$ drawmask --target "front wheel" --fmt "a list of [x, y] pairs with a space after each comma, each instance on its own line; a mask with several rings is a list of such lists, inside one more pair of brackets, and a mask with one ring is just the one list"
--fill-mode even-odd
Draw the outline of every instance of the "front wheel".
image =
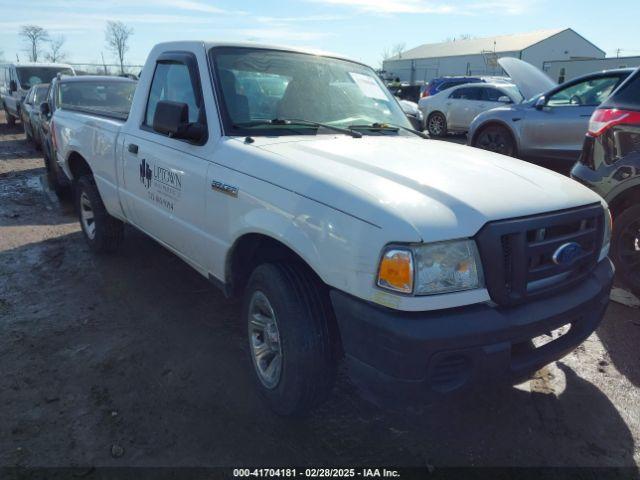
[[252, 274], [246, 292], [243, 307], [243, 316], [247, 323], [250, 356], [257, 387], [261, 395], [277, 414], [285, 416], [296, 416], [305, 414], [326, 399], [333, 385], [336, 369], [336, 353], [331, 310], [324, 286], [304, 266], [288, 263], [261, 264]]
[[486, 127], [480, 131], [473, 145], [478, 148], [509, 156], [515, 156], [516, 151], [515, 142], [510, 132], [504, 127], [496, 125]]
[[427, 124], [427, 129], [430, 135], [434, 137], [445, 137], [447, 133], [447, 124], [446, 117], [442, 113], [438, 112], [434, 112], [428, 117]]
[[76, 206], [80, 223], [86, 242], [93, 251], [97, 253], [109, 253], [117, 250], [122, 241], [124, 227], [123, 223], [109, 214], [106, 209], [102, 200], [94, 179], [91, 175], [85, 175], [78, 180], [76, 191]]
[[640, 205], [636, 205], [625, 210], [615, 217], [611, 243], [611, 256], [616, 268], [617, 275], [621, 282], [631, 290], [633, 294], [640, 298]]

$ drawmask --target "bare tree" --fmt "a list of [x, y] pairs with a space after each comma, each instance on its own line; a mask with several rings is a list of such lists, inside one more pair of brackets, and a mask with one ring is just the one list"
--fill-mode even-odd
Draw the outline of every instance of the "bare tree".
[[401, 60], [403, 52], [406, 50], [406, 43], [400, 43], [393, 45], [391, 48], [391, 53], [392, 57], [397, 57]]
[[381, 54], [380, 65], [381, 70], [384, 66], [384, 62], [389, 59], [393, 56], [390, 49], [389, 48], [385, 48]]
[[25, 50], [29, 56], [29, 60], [33, 62], [37, 62], [40, 55], [42, 44], [48, 40], [49, 36], [47, 31], [42, 27], [35, 25], [22, 25], [19, 33], [26, 45]]
[[128, 26], [124, 23], [119, 21], [108, 21], [105, 33], [105, 37], [108, 48], [116, 55], [120, 65], [121, 74], [124, 74], [124, 58], [126, 53], [129, 49], [129, 39], [133, 32], [133, 28]]
[[49, 40], [49, 51], [46, 56], [47, 60], [54, 63], [59, 62], [65, 59], [67, 55], [63, 50], [64, 43], [67, 41], [64, 35], [57, 35]]

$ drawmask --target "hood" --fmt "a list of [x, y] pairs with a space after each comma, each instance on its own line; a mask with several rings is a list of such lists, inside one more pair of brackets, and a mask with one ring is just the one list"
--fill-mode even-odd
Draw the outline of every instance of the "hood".
[[546, 92], [557, 86], [557, 83], [552, 80], [543, 72], [527, 62], [511, 57], [503, 57], [498, 60], [500, 65], [511, 78], [527, 101], [540, 93]]
[[[276, 155], [271, 162], [285, 168], [263, 169], [270, 172], [266, 179], [314, 200], [384, 228], [395, 228], [398, 224], [410, 225], [421, 241], [436, 241], [473, 236], [486, 222], [570, 208], [598, 202], [600, 198], [585, 187], [568, 178], [529, 163], [482, 150], [439, 141], [400, 136], [392, 137], [365, 136], [359, 139], [329, 135], [312, 139], [258, 138], [250, 148], [258, 148]], [[399, 237], [397, 241], [409, 241]]]

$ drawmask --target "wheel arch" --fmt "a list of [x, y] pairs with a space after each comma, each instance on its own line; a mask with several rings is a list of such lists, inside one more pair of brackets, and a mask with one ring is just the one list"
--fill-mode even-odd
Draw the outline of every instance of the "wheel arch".
[[291, 245], [264, 232], [247, 232], [238, 237], [233, 243], [226, 256], [224, 269], [225, 281], [224, 288], [226, 296], [235, 297], [241, 295], [253, 270], [261, 264], [270, 262], [287, 261], [301, 265], [308, 269], [322, 284], [326, 285], [319, 273], [312, 267], [305, 254], [297, 250]]
[[636, 183], [636, 184], [626, 189], [608, 201], [611, 212], [614, 218], [629, 207], [636, 205], [640, 205], [640, 183]]
[[71, 180], [73, 181], [77, 180], [81, 176], [87, 174], [93, 175], [91, 168], [86, 160], [79, 152], [75, 151], [70, 151], [67, 157], [67, 165], [69, 172], [71, 175]]
[[520, 146], [518, 138], [515, 134], [512, 127], [502, 120], [496, 119], [491, 119], [482, 123], [478, 126], [475, 129], [469, 143], [471, 146], [475, 147], [478, 138], [482, 131], [489, 127], [493, 126], [497, 126], [502, 127], [506, 129], [510, 135], [514, 143], [516, 151], [515, 153], [516, 157], [520, 150]]

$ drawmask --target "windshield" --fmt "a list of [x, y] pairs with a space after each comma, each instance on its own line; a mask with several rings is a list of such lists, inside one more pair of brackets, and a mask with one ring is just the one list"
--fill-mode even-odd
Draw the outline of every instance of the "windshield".
[[[212, 49], [210, 53], [215, 70], [218, 92], [222, 97], [223, 115], [226, 132], [235, 135], [275, 135], [324, 133], [318, 126], [280, 123], [272, 124], [269, 120], [302, 120], [327, 124], [337, 127], [347, 127], [352, 125], [389, 124], [411, 127], [397, 102], [371, 69], [353, 62], [320, 56], [293, 52], [252, 48], [219, 47]], [[333, 133], [326, 128], [326, 133]]]
[[51, 67], [17, 67], [16, 69], [21, 87], [24, 89], [28, 89], [37, 84], [44, 83], [48, 83], [59, 73], [66, 75], [74, 75], [73, 70], [69, 68]]
[[107, 112], [124, 115], [129, 113], [135, 90], [137, 83], [132, 81], [113, 81], [109, 80], [101, 81], [93, 80], [84, 82], [85, 81], [61, 82], [58, 94], [58, 104], [62, 108], [94, 110], [102, 112]]

